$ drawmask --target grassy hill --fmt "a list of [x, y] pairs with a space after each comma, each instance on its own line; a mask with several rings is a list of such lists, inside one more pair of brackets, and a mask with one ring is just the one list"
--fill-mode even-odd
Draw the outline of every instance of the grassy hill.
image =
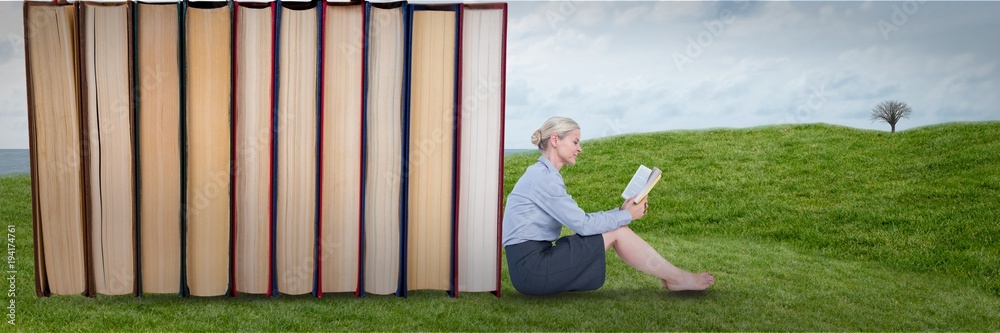
[[[662, 168], [665, 177], [651, 193], [649, 214], [631, 226], [676, 265], [692, 270], [711, 270], [718, 282], [707, 292], [664, 292], [658, 281], [628, 267], [612, 253], [608, 255], [607, 283], [597, 291], [542, 297], [521, 296], [510, 285], [504, 264], [502, 299], [480, 293], [465, 293], [457, 300], [436, 291], [416, 291], [407, 300], [389, 296], [328, 295], [321, 299], [295, 296], [180, 299], [172, 295], [97, 297], [62, 296], [40, 299], [33, 297], [29, 185], [27, 176], [0, 177], [0, 220], [16, 229], [16, 330], [149, 330], [416, 331], [525, 330], [733, 331], [789, 330], [998, 331], [1000, 327], [1000, 175], [1000, 122], [928, 126], [892, 134], [826, 125], [788, 125], [741, 129], [665, 132], [586, 140], [577, 165], [562, 169], [570, 193], [588, 212], [618, 207], [620, 192], [639, 163]], [[508, 193], [525, 168], [536, 161], [538, 152], [509, 155], [504, 166]]]
[[[915, 272], [938, 272], [963, 278], [996, 296], [1000, 296], [1000, 123], [957, 123], [918, 128], [894, 134], [822, 124], [770, 126], [736, 130], [678, 131], [622, 136], [586, 141], [576, 165], [562, 169], [569, 193], [588, 211], [621, 205], [618, 195], [639, 164], [660, 167], [664, 172], [662, 181], [652, 192], [649, 205], [658, 213], [634, 225], [635, 230], [675, 236], [708, 236], [785, 244], [814, 255], [879, 263], [891, 268]], [[508, 192], [525, 167], [535, 162], [537, 153], [509, 157], [505, 168]]]

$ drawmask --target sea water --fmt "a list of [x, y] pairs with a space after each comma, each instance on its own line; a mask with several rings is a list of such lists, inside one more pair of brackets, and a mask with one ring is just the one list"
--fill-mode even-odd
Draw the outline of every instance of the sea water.
[[18, 174], [28, 174], [30, 170], [29, 150], [25, 149], [0, 149], [0, 176]]

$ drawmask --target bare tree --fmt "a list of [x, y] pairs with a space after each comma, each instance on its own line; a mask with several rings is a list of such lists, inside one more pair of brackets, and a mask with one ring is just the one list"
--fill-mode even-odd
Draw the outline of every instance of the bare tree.
[[895, 100], [887, 100], [881, 102], [874, 107], [872, 111], [871, 118], [872, 121], [884, 121], [890, 125], [892, 133], [894, 133], [896, 124], [900, 119], [909, 117], [912, 112], [912, 110], [906, 103]]

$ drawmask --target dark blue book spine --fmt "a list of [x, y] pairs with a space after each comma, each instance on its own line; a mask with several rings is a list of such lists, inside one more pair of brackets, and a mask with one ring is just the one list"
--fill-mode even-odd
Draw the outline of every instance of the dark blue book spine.
[[178, 54], [180, 73], [180, 124], [181, 177], [180, 196], [181, 200], [180, 221], [180, 240], [181, 246], [180, 253], [180, 281], [179, 292], [180, 296], [185, 297], [189, 296], [190, 292], [187, 285], [187, 179], [187, 127], [186, 123], [187, 107], [187, 98], [186, 89], [187, 79], [186, 56], [186, 17], [188, 2], [189, 1], [185, 0], [178, 4], [180, 16], [178, 16], [179, 26], [179, 56]]
[[363, 6], [362, 15], [362, 51], [361, 56], [362, 60], [361, 95], [362, 102], [361, 103], [361, 142], [360, 153], [361, 157], [360, 170], [361, 178], [360, 187], [359, 222], [358, 280], [355, 295], [358, 297], [364, 297], [364, 233], [364, 224], [363, 220], [364, 216], [365, 181], [366, 177], [365, 165], [367, 149], [365, 136], [366, 130], [365, 124], [367, 105], [367, 77], [366, 73], [367, 63], [368, 38], [367, 23], [368, 22], [367, 5], [363, 2], [356, 5]]
[[403, 3], [404, 63], [402, 97], [402, 157], [400, 209], [400, 256], [399, 289], [396, 294], [403, 297], [407, 297], [407, 274], [408, 202], [409, 146], [410, 100], [410, 90], [412, 35], [410, 24], [412, 17], [411, 5]]
[[453, 97], [452, 119], [453, 139], [452, 145], [453, 149], [452, 161], [453, 161], [451, 185], [452, 191], [452, 195], [451, 199], [452, 205], [451, 220], [452, 230], [451, 241], [451, 265], [449, 287], [449, 295], [453, 297], [458, 297], [458, 254], [457, 250], [458, 246], [458, 227], [457, 216], [460, 167], [459, 169], [460, 159], [460, 136], [461, 130], [460, 126], [461, 122], [460, 102], [461, 80], [460, 82], [461, 68], [460, 55], [462, 50], [461, 45], [461, 32], [462, 16], [461, 5], [456, 4], [448, 7], [456, 13], [455, 28], [455, 49], [454, 60], [456, 70], [453, 77], [454, 86]]
[[324, 51], [323, 47], [324, 31], [324, 12], [326, 6], [322, 3], [316, 4], [317, 16], [317, 28], [318, 32], [317, 45], [317, 86], [316, 95], [317, 114], [316, 175], [315, 227], [314, 256], [314, 272], [313, 295], [317, 297], [322, 297], [321, 284], [321, 280], [322, 276], [321, 271], [321, 236], [322, 178], [323, 121], [324, 117], [323, 106], [323, 63]]
[[[139, 213], [141, 209], [141, 188], [140, 183], [141, 177], [140, 160], [139, 139], [140, 135], [139, 130], [139, 119], [141, 115], [138, 102], [140, 98], [139, 79], [138, 44], [136, 39], [132, 39], [131, 47], [132, 51], [132, 87], [134, 102], [134, 114], [132, 126], [134, 135], [133, 140], [133, 162], [134, 182], [133, 182], [135, 197], [135, 228], [134, 232], [135, 246], [135, 269], [134, 273], [135, 279], [135, 296], [142, 297], [141, 240], [141, 222]], [[137, 38], [139, 17], [138, 12], [138, 5], [131, 5], [131, 38]]]
[[274, 41], [272, 45], [273, 55], [273, 82], [272, 99], [271, 160], [272, 164], [271, 173], [271, 182], [270, 186], [272, 195], [271, 198], [270, 218], [271, 238], [271, 257], [276, 260], [271, 261], [271, 295], [275, 297], [278, 293], [278, 281], [276, 259], [276, 245], [277, 239], [276, 235], [277, 227], [277, 198], [279, 194], [277, 191], [277, 178], [279, 165], [277, 157], [278, 133], [279, 120], [278, 113], [278, 101], [280, 53], [278, 47], [280, 44], [280, 35], [281, 13], [282, 9], [281, 0], [277, 0], [275, 6], [275, 10], [273, 36]]
[[363, 43], [362, 97], [361, 136], [362, 143], [361, 162], [360, 210], [359, 229], [360, 233], [359, 238], [359, 264], [358, 285], [356, 295], [359, 297], [365, 297], [365, 285], [364, 287], [365, 276], [364, 272], [365, 268], [365, 219], [367, 168], [367, 119], [368, 89], [367, 85], [368, 79], [368, 57], [370, 29], [368, 25], [371, 11], [371, 2], [364, 2], [363, 35], [364, 33]]

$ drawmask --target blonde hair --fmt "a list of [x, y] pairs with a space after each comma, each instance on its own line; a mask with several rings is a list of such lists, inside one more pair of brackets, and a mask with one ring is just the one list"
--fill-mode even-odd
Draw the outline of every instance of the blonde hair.
[[571, 131], [580, 129], [579, 125], [573, 120], [569, 118], [555, 116], [557, 117], [552, 117], [545, 121], [541, 127], [532, 134], [531, 139], [532, 144], [538, 147], [539, 150], [544, 151], [548, 148], [549, 139], [554, 132], [561, 140]]

